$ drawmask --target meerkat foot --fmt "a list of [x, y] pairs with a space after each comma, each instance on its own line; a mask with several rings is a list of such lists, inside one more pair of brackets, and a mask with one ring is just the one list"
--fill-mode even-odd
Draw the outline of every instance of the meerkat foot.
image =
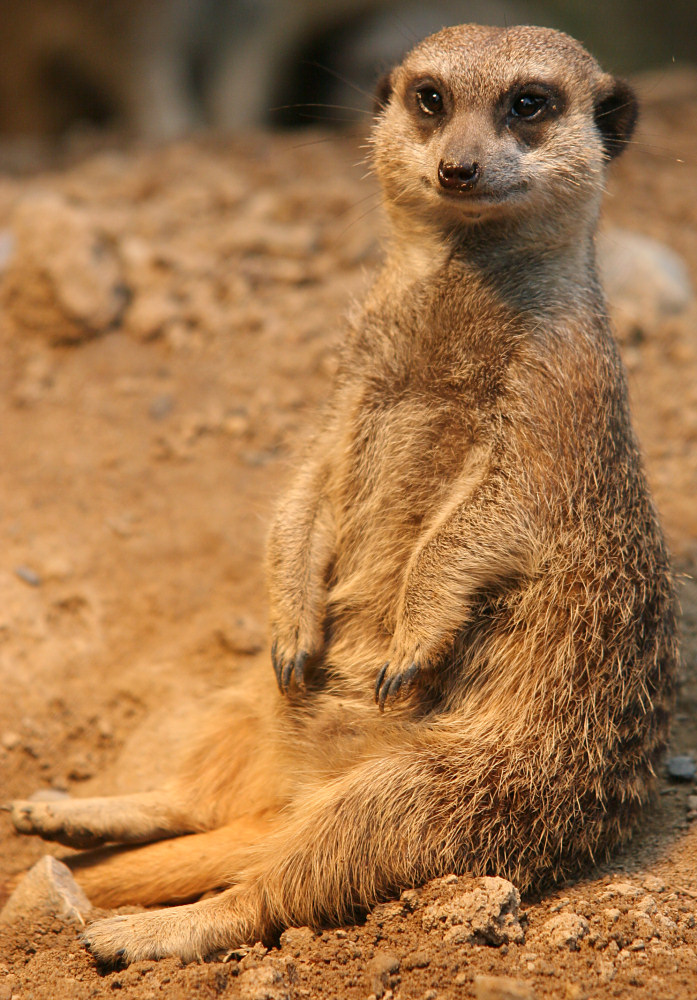
[[16, 830], [23, 834], [30, 834], [71, 847], [80, 848], [93, 848], [108, 842], [137, 843], [160, 839], [189, 831], [186, 824], [182, 824], [166, 793], [152, 792], [124, 796], [40, 801], [17, 800], [11, 804], [11, 818]]
[[109, 965], [128, 964], [135, 961], [152, 960], [175, 955], [188, 962], [205, 956], [196, 949], [196, 940], [187, 911], [191, 905], [186, 905], [162, 911], [116, 916], [97, 921], [89, 926], [81, 937], [81, 941], [100, 963]]
[[114, 916], [90, 924], [81, 937], [82, 942], [100, 963], [111, 965], [176, 956], [185, 961], [199, 960], [214, 953], [259, 938], [259, 931], [253, 929], [254, 919], [245, 921], [239, 907], [240, 901], [235, 889], [229, 889], [216, 896], [202, 901], [143, 913]]

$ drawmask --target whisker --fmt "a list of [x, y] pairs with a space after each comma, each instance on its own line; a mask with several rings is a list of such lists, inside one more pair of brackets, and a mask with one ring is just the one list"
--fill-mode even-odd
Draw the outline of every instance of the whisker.
[[273, 112], [285, 110], [291, 110], [305, 108], [324, 108], [338, 110], [352, 111], [361, 114], [367, 115], [371, 112], [363, 106], [363, 108], [345, 105], [316, 102], [306, 102], [300, 103], [282, 105], [270, 108], [269, 111]]
[[336, 141], [335, 135], [328, 135], [323, 137], [301, 143], [293, 144], [292, 149], [298, 149], [315, 145]]
[[328, 67], [315, 61], [304, 60], [304, 64], [312, 66], [325, 72], [334, 77], [365, 97], [372, 102], [374, 99], [374, 95], [360, 87], [352, 81], [335, 70]]

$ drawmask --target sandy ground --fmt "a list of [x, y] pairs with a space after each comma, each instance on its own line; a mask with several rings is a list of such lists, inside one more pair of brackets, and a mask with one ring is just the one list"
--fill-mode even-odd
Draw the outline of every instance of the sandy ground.
[[[314, 135], [288, 137], [248, 136], [227, 144], [203, 140], [161, 149], [104, 150], [59, 167], [48, 162], [26, 175], [0, 175], [0, 232], [14, 234], [14, 249], [0, 236], [0, 424], [2, 428], [0, 606], [0, 787], [3, 800], [49, 787], [79, 795], [152, 787], [167, 771], [202, 699], [242, 670], [254, 669], [271, 684], [262, 555], [270, 513], [291, 472], [295, 451], [331, 381], [344, 314], [379, 258], [375, 186], [362, 178], [360, 139]], [[424, 914], [458, 888], [447, 882], [378, 909], [363, 925], [323, 933], [293, 932], [279, 948], [184, 968], [178, 960], [140, 963], [124, 971], [101, 971], [80, 947], [74, 926], [40, 916], [0, 931], [0, 999], [122, 997], [346, 997], [447, 998], [496, 996], [477, 975], [511, 976], [521, 982], [514, 996], [546, 998], [692, 998], [697, 995], [697, 824], [688, 820], [689, 797], [697, 787], [662, 776], [656, 803], [628, 850], [582, 880], [521, 904], [524, 942], [466, 943]], [[675, 315], [636, 314], [621, 304], [614, 311], [629, 372], [635, 421], [681, 582], [684, 670], [670, 753], [697, 754], [697, 439], [697, 305]], [[648, 103], [639, 139], [612, 171], [607, 222], [655, 237], [682, 254], [697, 286], [697, 78], [669, 76], [645, 85]], [[15, 835], [4, 812], [0, 816], [0, 905], [17, 876], [47, 851], [63, 858], [71, 852]], [[548, 923], [562, 915], [573, 934]]]

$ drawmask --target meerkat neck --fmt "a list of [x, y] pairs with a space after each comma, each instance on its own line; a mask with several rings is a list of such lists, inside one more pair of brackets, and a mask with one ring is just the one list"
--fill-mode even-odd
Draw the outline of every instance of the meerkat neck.
[[413, 285], [429, 281], [447, 266], [461, 271], [463, 278], [475, 278], [516, 309], [541, 311], [547, 314], [571, 309], [575, 313], [603, 300], [596, 271], [594, 238], [597, 219], [586, 216], [554, 227], [548, 219], [532, 218], [489, 220], [481, 224], [469, 224], [446, 231], [434, 224], [388, 210], [390, 230], [386, 242], [386, 264], [382, 275], [389, 288], [383, 290], [393, 295]]

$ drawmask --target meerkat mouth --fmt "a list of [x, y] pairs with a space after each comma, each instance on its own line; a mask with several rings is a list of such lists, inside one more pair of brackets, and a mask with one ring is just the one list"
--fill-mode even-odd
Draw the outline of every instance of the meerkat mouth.
[[440, 203], [447, 203], [449, 209], [456, 211], [460, 217], [471, 221], [479, 221], [485, 218], [503, 214], [514, 209], [523, 201], [528, 186], [522, 184], [510, 188], [501, 193], [485, 192], [471, 192], [463, 193], [437, 190], [436, 194]]

